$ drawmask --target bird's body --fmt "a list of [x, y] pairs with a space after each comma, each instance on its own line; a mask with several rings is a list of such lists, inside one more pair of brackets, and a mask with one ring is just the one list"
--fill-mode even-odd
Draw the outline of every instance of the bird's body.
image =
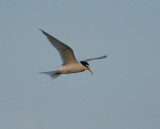
[[77, 62], [77, 63], [70, 64], [65, 66], [61, 67], [59, 70], [60, 73], [63, 74], [73, 73], [82, 72], [87, 69], [81, 64]]
[[62, 59], [63, 64], [62, 65], [64, 66], [59, 69], [60, 70], [45, 72], [40, 72], [46, 74], [52, 77], [53, 78], [55, 78], [61, 75], [62, 74], [76, 73], [85, 71], [86, 70], [90, 71], [93, 74], [89, 67], [89, 64], [87, 62], [92, 60], [99, 59], [103, 59], [107, 57], [106, 55], [104, 56], [99, 57], [97, 58], [93, 58], [87, 59], [83, 61], [78, 62], [75, 57], [74, 54], [73, 50], [68, 46], [52, 36], [45, 32], [46, 31], [41, 30], [44, 35], [46, 35], [46, 36], [50, 42], [58, 51]]

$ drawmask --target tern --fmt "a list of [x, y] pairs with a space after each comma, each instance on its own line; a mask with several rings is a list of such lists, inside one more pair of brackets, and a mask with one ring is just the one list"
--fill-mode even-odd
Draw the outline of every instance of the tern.
[[57, 49], [62, 59], [62, 66], [64, 66], [59, 69], [55, 71], [41, 72], [42, 73], [48, 75], [52, 78], [53, 78], [53, 79], [58, 77], [62, 74], [76, 73], [85, 71], [86, 70], [87, 70], [93, 74], [93, 73], [89, 67], [88, 61], [90, 61], [98, 59], [103, 59], [107, 57], [107, 55], [106, 55], [99, 57], [95, 58], [91, 58], [78, 62], [75, 57], [74, 54], [73, 50], [68, 46], [52, 36], [44, 31], [40, 29], [39, 29], [48, 39], [53, 46]]

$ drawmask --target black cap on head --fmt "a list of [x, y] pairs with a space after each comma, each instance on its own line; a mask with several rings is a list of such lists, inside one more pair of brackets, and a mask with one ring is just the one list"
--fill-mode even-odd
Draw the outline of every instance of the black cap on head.
[[90, 65], [85, 61], [80, 61], [80, 62], [83, 66], [88, 67]]

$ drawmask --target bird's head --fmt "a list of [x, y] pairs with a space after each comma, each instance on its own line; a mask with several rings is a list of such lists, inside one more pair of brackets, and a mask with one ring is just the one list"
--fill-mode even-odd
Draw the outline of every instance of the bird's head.
[[85, 61], [80, 61], [80, 62], [85, 68], [87, 70], [93, 74], [93, 73], [89, 67], [89, 64]]

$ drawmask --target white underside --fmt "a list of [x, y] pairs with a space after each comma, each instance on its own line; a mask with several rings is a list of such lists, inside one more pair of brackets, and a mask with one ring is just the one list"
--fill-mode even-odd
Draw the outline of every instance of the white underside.
[[79, 63], [73, 63], [75, 64], [70, 64], [63, 67], [58, 70], [61, 74], [65, 74], [74, 73], [81, 72], [87, 69], [81, 64]]

